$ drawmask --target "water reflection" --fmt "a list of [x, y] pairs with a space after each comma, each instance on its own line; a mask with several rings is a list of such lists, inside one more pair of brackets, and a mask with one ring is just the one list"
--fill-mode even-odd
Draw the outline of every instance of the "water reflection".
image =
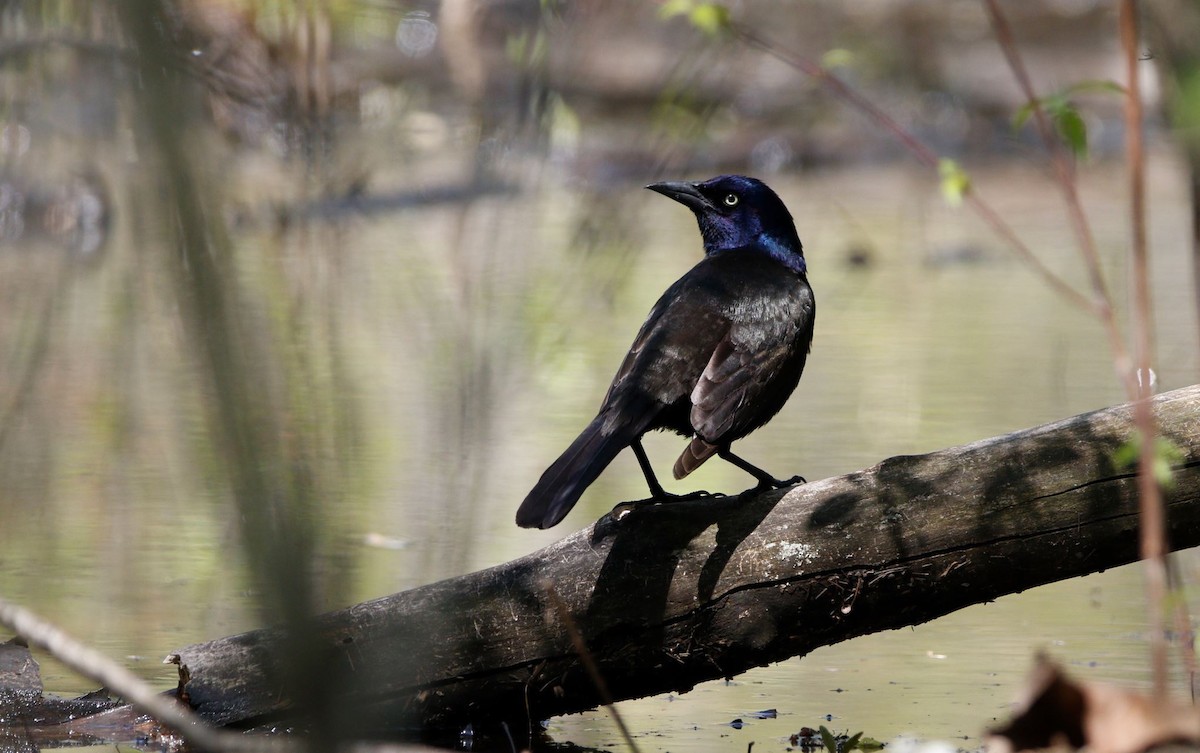
[[[639, 186], [658, 176], [703, 177], [726, 169], [780, 171], [768, 178], [795, 213], [822, 308], [807, 374], [785, 411], [741, 448], [776, 473], [816, 478], [1036, 424], [1121, 400], [1101, 331], [1008, 257], [975, 219], [943, 206], [935, 180], [901, 164], [811, 169], [883, 149], [844, 112], [829, 120], [820, 99], [792, 74], [663, 22], [636, 2], [563, 11], [556, 3], [500, 4], [481, 18], [470, 3], [442, 3], [439, 12], [356, 3], [303, 12], [266, 4], [180, 3], [168, 27], [177, 37], [177, 119], [155, 132], [127, 52], [129, 31], [113, 3], [95, 2], [42, 14], [8, 3], [6, 42], [26, 42], [17, 66], [7, 57], [0, 208], [0, 589], [167, 688], [174, 679], [157, 661], [174, 647], [246, 629], [289, 609], [288, 598], [272, 598], [254, 558], [291, 552], [297, 604], [325, 610], [507, 560], [561, 536], [515, 529], [512, 512], [542, 469], [590, 418], [649, 305], [700, 255], [691, 218], [651, 200]], [[1049, 645], [1085, 676], [1144, 681], [1138, 575], [1125, 569], [969, 609], [918, 629], [864, 638], [682, 696], [625, 705], [647, 748], [675, 750], [775, 742], [831, 713], [833, 725], [883, 738], [902, 731], [971, 736], [1001, 713], [1035, 646]], [[1158, 151], [1151, 168], [1161, 389], [1193, 383], [1197, 367], [1186, 258], [1186, 183], [1173, 155]], [[1054, 193], [1035, 164], [974, 165], [971, 172], [1055, 270], [1082, 280]], [[1121, 280], [1125, 235], [1121, 166], [1103, 162], [1081, 166], [1089, 208], [1110, 273]], [[565, 523], [576, 528], [644, 490], [632, 457], [619, 457]], [[956, 146], [986, 140], [961, 97], [922, 95], [911, 100], [929, 126]], [[590, 746], [615, 739], [599, 715], [555, 720], [551, 732]], [[741, 490], [749, 481], [738, 470], [712, 463], [674, 489]], [[44, 673], [53, 691], [84, 691], [88, 684], [51, 665]], [[662, 465], [679, 453], [677, 437], [651, 436], [646, 449]], [[174, 184], [160, 145], [171, 140], [191, 175]], [[717, 726], [767, 706], [781, 714], [734, 731]], [[667, 39], [668, 43], [635, 45], [605, 29]], [[189, 229], [179, 209], [187, 191], [198, 215]]]

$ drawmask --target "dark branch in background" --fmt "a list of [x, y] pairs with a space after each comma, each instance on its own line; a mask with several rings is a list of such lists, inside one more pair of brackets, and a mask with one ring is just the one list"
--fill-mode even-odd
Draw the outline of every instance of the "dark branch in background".
[[[890, 133], [913, 154], [920, 163], [935, 171], [939, 171], [940, 161], [938, 155], [882, 110], [852, 88], [826, 68], [802, 56], [781, 49], [741, 24], [731, 23], [731, 28], [736, 38], [818, 81], [836, 96], [864, 113]], [[1070, 303], [1083, 310], [1096, 313], [1096, 304], [1042, 262], [991, 205], [984, 200], [973, 186], [966, 186], [962, 197], [971, 207], [1010, 247], [1029, 266], [1048, 284]]]

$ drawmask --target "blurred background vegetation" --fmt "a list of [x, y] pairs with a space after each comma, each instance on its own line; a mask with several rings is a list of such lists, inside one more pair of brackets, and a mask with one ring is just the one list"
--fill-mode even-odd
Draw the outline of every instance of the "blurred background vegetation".
[[[944, 203], [937, 176], [917, 166], [889, 135], [778, 59], [642, 1], [306, 0], [0, 0], [0, 593], [43, 614], [167, 688], [175, 679], [157, 661], [174, 647], [332, 608], [505, 561], [543, 545], [645, 490], [632, 458], [619, 458], [560, 530], [517, 531], [511, 518], [526, 490], [592, 414], [649, 305], [700, 256], [691, 215], [639, 188], [651, 180], [742, 172], [766, 179], [794, 210], [820, 308], [812, 357], [802, 385], [778, 419], [741, 445], [744, 455], [779, 475], [824, 476], [1017, 429], [1122, 401], [1101, 329], [1057, 297], [972, 216]], [[873, 636], [683, 696], [627, 704], [635, 729], [674, 751], [729, 746], [723, 722], [762, 707], [782, 711], [759, 745], [821, 721], [885, 739], [904, 730], [970, 738], [1003, 711], [1034, 647], [1047, 645], [1089, 676], [1145, 682], [1139, 577], [1127, 568], [973, 608], [910, 632]], [[976, 1], [730, 2], [731, 17], [780, 48], [823, 62], [939, 153], [956, 160], [1048, 266], [1082, 287], [1085, 274], [1032, 129], [1012, 125], [1023, 103]], [[1159, 389], [1195, 383], [1198, 364], [1190, 198], [1200, 92], [1186, 32], [1200, 10], [1182, 1], [1149, 27], [1145, 73], [1152, 106], [1149, 194]], [[1049, 95], [1088, 81], [1121, 79], [1114, 6], [1105, 2], [1058, 0], [1005, 6], [1037, 88]], [[1087, 132], [1078, 181], [1114, 290], [1124, 291], [1128, 241], [1120, 98], [1104, 87], [1082, 87], [1069, 99]], [[553, 733], [597, 746], [616, 738], [598, 716], [556, 721]], [[750, 481], [734, 469], [713, 463], [677, 489], [742, 490]], [[48, 689], [69, 694], [88, 686], [49, 663]], [[660, 465], [679, 451], [677, 437], [654, 437], [647, 449]]]

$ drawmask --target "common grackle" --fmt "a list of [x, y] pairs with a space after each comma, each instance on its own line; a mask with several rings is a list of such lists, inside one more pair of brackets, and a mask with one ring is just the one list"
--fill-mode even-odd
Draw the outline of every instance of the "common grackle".
[[720, 176], [704, 182], [665, 182], [646, 186], [689, 207], [697, 218], [706, 256], [664, 293], [650, 312], [606, 394], [598, 415], [543, 475], [516, 512], [516, 522], [521, 527], [548, 528], [562, 521], [584, 492], [622, 449], [632, 447], [654, 499], [673, 498], [658, 483], [641, 443], [642, 434], [654, 429], [670, 429], [692, 439], [673, 467], [674, 478], [683, 478], [715, 454], [756, 477], [759, 489], [788, 485], [730, 452], [730, 444], [763, 425], [780, 410], [800, 380], [813, 336], [815, 300], [807, 279], [802, 246], [788, 209], [771, 189], [756, 179], [740, 176]]

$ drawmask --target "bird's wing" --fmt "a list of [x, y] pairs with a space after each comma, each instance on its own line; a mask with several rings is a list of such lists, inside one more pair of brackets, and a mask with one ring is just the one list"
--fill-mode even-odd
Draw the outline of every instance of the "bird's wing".
[[634, 392], [666, 406], [687, 398], [694, 386], [696, 375], [704, 363], [703, 359], [727, 333], [730, 325], [719, 306], [714, 304], [712, 291], [697, 283], [695, 277], [689, 275], [679, 280], [666, 291], [652, 309], [615, 376], [604, 401], [604, 405], [611, 405], [617, 396]]
[[665, 292], [651, 310], [636, 336], [612, 381], [603, 401], [606, 406], [629, 380], [634, 371], [639, 359], [646, 350], [646, 346], [655, 332], [657, 326], [669, 304], [668, 297]]
[[759, 310], [744, 310], [736, 313], [725, 337], [718, 343], [691, 393], [691, 422], [698, 436], [708, 442], [718, 445], [738, 439], [766, 422], [780, 409], [793, 389], [803, 367], [811, 337], [814, 307], [810, 295], [799, 289], [800, 294]]

